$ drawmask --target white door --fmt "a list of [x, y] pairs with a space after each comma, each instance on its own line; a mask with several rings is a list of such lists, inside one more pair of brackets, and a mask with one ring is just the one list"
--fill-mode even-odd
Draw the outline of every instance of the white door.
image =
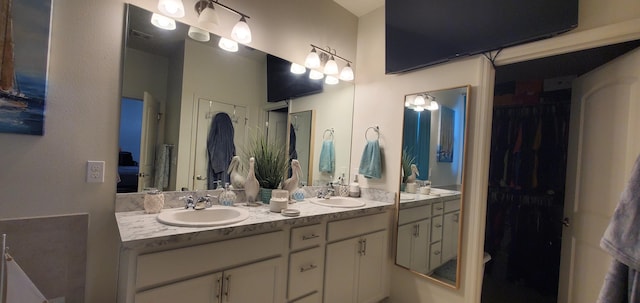
[[640, 127], [640, 48], [620, 57], [577, 79], [573, 85], [566, 186], [565, 207], [564, 213], [570, 224], [563, 232], [558, 303], [579, 303], [596, 301], [611, 259], [599, 246], [599, 242], [607, 226], [630, 174], [630, 170], [640, 151], [640, 138], [638, 134]]
[[143, 111], [141, 137], [140, 148], [140, 159], [138, 181], [138, 191], [141, 191], [145, 188], [153, 187], [155, 170], [154, 164], [158, 130], [159, 104], [152, 95], [147, 92], [144, 92], [143, 103]]
[[[280, 296], [282, 285], [279, 280], [281, 268], [281, 258], [276, 258], [228, 270], [224, 272], [222, 295], [221, 302], [227, 302], [232, 303], [236, 302], [241, 303], [249, 302], [272, 303], [281, 302]], [[184, 303], [189, 301], [180, 301]]]
[[[383, 299], [385, 291], [385, 285], [387, 261], [387, 230], [370, 234], [363, 237], [363, 252], [360, 257], [359, 264], [357, 298], [357, 303], [367, 303], [378, 302]], [[339, 301], [330, 301], [334, 303]]]
[[220, 113], [224, 113], [228, 114], [232, 121], [234, 129], [234, 142], [236, 149], [236, 154], [242, 156], [244, 147], [246, 143], [246, 121], [247, 109], [243, 106], [235, 105], [214, 101], [208, 99], [200, 98], [197, 105], [196, 130], [196, 137], [194, 146], [192, 150], [195, 156], [194, 167], [192, 168], [193, 174], [193, 190], [203, 190], [207, 189], [207, 174], [208, 164], [207, 141], [211, 124], [216, 114]]
[[327, 303], [340, 302], [355, 302], [356, 298], [356, 284], [358, 265], [361, 247], [360, 238], [355, 238], [328, 244], [326, 247], [324, 295], [323, 302]]
[[[286, 112], [268, 111], [268, 132], [267, 134], [268, 138], [268, 142], [272, 142], [280, 146], [286, 146], [288, 141], [289, 129], [287, 126], [288, 114]], [[286, 147], [284, 151], [288, 151], [288, 147]]]

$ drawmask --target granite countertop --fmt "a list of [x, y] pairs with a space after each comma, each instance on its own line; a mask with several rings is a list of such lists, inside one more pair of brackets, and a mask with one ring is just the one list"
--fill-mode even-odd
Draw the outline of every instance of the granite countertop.
[[236, 207], [246, 208], [250, 214], [248, 219], [241, 222], [222, 226], [202, 227], [185, 227], [166, 225], [156, 221], [157, 214], [146, 214], [141, 210], [121, 212], [116, 212], [115, 216], [120, 234], [121, 242], [124, 248], [148, 248], [181, 241], [193, 240], [197, 238], [217, 238], [271, 230], [287, 225], [301, 225], [309, 223], [319, 222], [326, 217], [332, 220], [382, 212], [394, 207], [394, 203], [377, 201], [360, 198], [365, 201], [367, 205], [356, 208], [343, 208], [322, 206], [311, 203], [309, 199], [299, 202], [289, 204], [288, 208], [300, 210], [300, 215], [296, 217], [286, 217], [279, 213], [269, 212], [269, 204], [256, 207], [248, 207], [239, 202]]
[[448, 201], [457, 199], [461, 198], [461, 192], [457, 191], [435, 188], [431, 188], [431, 194], [427, 195], [416, 193], [410, 193], [400, 192], [400, 209], [408, 208], [413, 207], [440, 202]]

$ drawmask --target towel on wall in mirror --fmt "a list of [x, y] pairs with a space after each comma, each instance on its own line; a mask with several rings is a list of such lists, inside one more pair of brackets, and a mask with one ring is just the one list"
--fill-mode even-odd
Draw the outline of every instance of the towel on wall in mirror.
[[367, 178], [381, 178], [381, 162], [379, 140], [368, 140], [363, 151], [359, 168], [359, 174], [363, 175]]
[[324, 140], [322, 146], [320, 154], [319, 163], [319, 171], [332, 174], [335, 169], [335, 153], [333, 140]]
[[600, 242], [600, 246], [614, 258], [607, 274], [597, 302], [602, 303], [640, 302], [640, 247], [640, 203], [640, 157], [638, 157], [633, 168], [630, 179], [623, 192], [609, 224]]
[[171, 153], [173, 146], [168, 144], [163, 144], [158, 147], [156, 155], [155, 163], [156, 167], [155, 170], [154, 187], [159, 190], [163, 190], [167, 188], [169, 184], [170, 172], [171, 157]]
[[40, 291], [13, 258], [9, 254], [5, 254], [6, 262], [6, 303], [39, 303], [48, 302]]

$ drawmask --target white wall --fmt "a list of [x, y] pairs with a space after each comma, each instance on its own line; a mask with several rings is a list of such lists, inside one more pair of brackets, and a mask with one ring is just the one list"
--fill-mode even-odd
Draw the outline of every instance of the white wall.
[[[89, 226], [86, 303], [115, 302], [119, 238], [114, 217], [119, 115], [124, 9], [124, 1], [72, 0], [57, 1], [53, 0], [45, 128], [43, 137], [0, 133], [0, 219], [80, 213], [89, 213]], [[255, 36], [252, 46], [290, 60], [301, 62], [309, 49], [308, 44], [329, 45], [338, 49], [339, 54], [352, 58], [355, 54], [356, 17], [345, 12], [333, 1], [263, 1], [237, 0], [230, 5], [252, 16], [249, 22]], [[85, 183], [86, 160], [106, 160], [105, 183]], [[136, 0], [130, 2], [144, 8], [156, 11], [157, 0]], [[195, 20], [195, 13], [192, 9], [194, 1], [184, 0], [189, 20]]]

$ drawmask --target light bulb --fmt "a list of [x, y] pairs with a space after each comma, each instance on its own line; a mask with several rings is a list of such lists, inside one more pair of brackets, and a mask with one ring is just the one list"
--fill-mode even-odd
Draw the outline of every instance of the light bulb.
[[224, 50], [231, 52], [237, 52], [239, 48], [237, 42], [234, 41], [223, 37], [221, 37], [219, 41], [218, 46]]
[[296, 74], [303, 74], [306, 72], [306, 68], [303, 66], [295, 63], [291, 63], [290, 72]]
[[151, 23], [155, 26], [162, 29], [169, 30], [174, 30], [176, 29], [176, 25], [175, 20], [159, 14], [153, 13], [151, 19]]
[[183, 3], [181, 0], [159, 0], [158, 3], [158, 9], [164, 14], [171, 17], [180, 18], [185, 16], [185, 11]]
[[310, 70], [309, 77], [310, 79], [317, 80], [322, 79], [324, 76], [324, 74], [318, 71], [314, 70]]
[[312, 69], [320, 67], [321, 61], [319, 56], [314, 47], [312, 50], [307, 56], [305, 60], [305, 66], [308, 68]]
[[328, 75], [335, 75], [339, 72], [337, 64], [333, 56], [332, 55], [331, 59], [326, 62], [324, 69], [324, 73]]
[[414, 109], [414, 111], [419, 112], [421, 112], [425, 110], [422, 106], [416, 106]]
[[340, 80], [348, 81], [352, 81], [354, 78], [354, 74], [353, 70], [350, 65], [350, 63], [346, 63], [348, 64], [344, 67], [343, 68], [340, 73]]
[[425, 99], [422, 95], [417, 95], [414, 100], [414, 104], [420, 106], [421, 106], [426, 104]]
[[434, 111], [439, 109], [439, 106], [437, 102], [435, 101], [431, 101], [429, 107], [427, 109], [431, 111]]
[[210, 36], [209, 32], [206, 31], [196, 27], [190, 26], [188, 33], [188, 36], [194, 40], [202, 42], [207, 42], [210, 40]]
[[248, 25], [244, 16], [240, 17], [242, 18], [236, 23], [237, 24], [233, 27], [231, 35], [232, 39], [240, 43], [247, 44], [251, 42], [252, 41], [252, 37], [250, 29]]
[[218, 25], [219, 20], [216, 12], [213, 7], [206, 6], [200, 13], [200, 14], [198, 18], [198, 23], [205, 26], [214, 26]]
[[333, 76], [326, 76], [325, 80], [325, 84], [332, 85], [338, 84], [339, 83], [339, 79]]

